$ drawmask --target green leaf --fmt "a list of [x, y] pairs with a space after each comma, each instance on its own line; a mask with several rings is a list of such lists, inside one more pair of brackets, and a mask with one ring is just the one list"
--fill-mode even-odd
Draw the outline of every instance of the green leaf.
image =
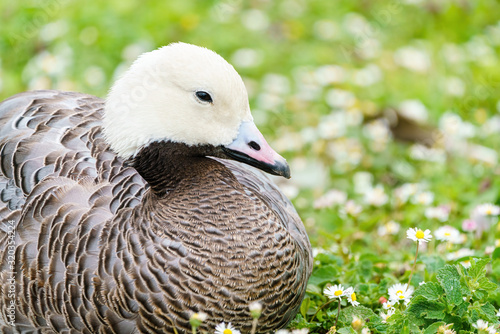
[[315, 270], [312, 274], [312, 275], [309, 280], [309, 284], [312, 284], [318, 286], [327, 282], [329, 282], [333, 281], [338, 278], [339, 274], [339, 273], [336, 267], [332, 265], [327, 265]]
[[432, 282], [428, 282], [418, 287], [414, 294], [414, 296], [418, 296], [420, 295], [424, 297], [428, 300], [436, 300], [440, 298], [443, 294], [443, 290], [439, 284]]
[[426, 269], [429, 273], [430, 274], [434, 274], [446, 264], [444, 260], [440, 256], [436, 255], [426, 255], [421, 257], [421, 261], [425, 264]]
[[489, 303], [481, 304], [479, 302], [475, 302], [472, 306], [469, 307], [469, 314], [472, 321], [472, 322], [476, 322], [478, 319], [482, 319], [489, 322], [495, 322], [497, 321], [496, 312], [495, 308]]
[[442, 322], [436, 322], [427, 327], [424, 331], [423, 334], [433, 334], [437, 333], [438, 328], [441, 326], [445, 326], [446, 324], [447, 323], [440, 321]]
[[489, 257], [484, 259], [472, 259], [470, 268], [468, 271], [469, 276], [475, 280], [476, 280], [485, 275], [486, 271], [485, 267], [490, 261]]
[[300, 307], [300, 312], [305, 319], [307, 314], [307, 313], [309, 309], [310, 303], [310, 299], [311, 298], [307, 297], [302, 301], [302, 303]]
[[445, 316], [445, 310], [446, 306], [443, 303], [426, 299], [426, 298], [420, 295], [413, 298], [406, 312], [410, 313], [419, 318], [432, 319], [442, 320]]
[[496, 284], [492, 282], [487, 278], [486, 277], [482, 277], [478, 280], [479, 286], [479, 288], [482, 289], [489, 291], [493, 291], [497, 289], [498, 288], [497, 284]]
[[492, 258], [493, 260], [498, 259], [500, 259], [500, 247], [499, 247], [495, 248], [495, 249], [492, 254]]
[[460, 276], [455, 266], [447, 265], [440, 269], [437, 274], [437, 278], [445, 292], [446, 298], [449, 304], [458, 305], [463, 302], [461, 291]]
[[337, 329], [337, 333], [342, 334], [356, 334], [356, 331], [350, 327], [345, 327], [343, 328], [342, 328], [338, 330]]

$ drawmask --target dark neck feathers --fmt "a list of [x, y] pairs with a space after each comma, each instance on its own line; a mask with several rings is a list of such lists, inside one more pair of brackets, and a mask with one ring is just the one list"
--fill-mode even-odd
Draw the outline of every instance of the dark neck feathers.
[[176, 143], [168, 141], [162, 141], [160, 142], [154, 142], [143, 148], [139, 152], [131, 161], [131, 164], [148, 183], [155, 194], [162, 197], [175, 190], [180, 190], [200, 181], [205, 182], [214, 182], [218, 179], [222, 179], [226, 182], [238, 184], [238, 182], [229, 169], [219, 162], [206, 156], [218, 156], [220, 148], [209, 145], [189, 146], [182, 143]]

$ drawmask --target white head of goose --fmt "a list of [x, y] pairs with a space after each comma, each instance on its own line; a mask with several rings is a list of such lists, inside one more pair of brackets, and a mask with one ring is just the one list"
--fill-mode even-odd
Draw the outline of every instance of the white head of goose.
[[250, 165], [272, 174], [290, 177], [289, 165], [268, 144], [253, 122], [245, 86], [234, 68], [211, 50], [183, 43], [175, 43], [141, 56], [113, 86], [106, 101], [86, 94], [54, 91], [34, 91], [18, 94], [0, 103], [0, 196], [0, 242], [10, 246], [0, 250], [0, 284], [10, 289], [0, 289], [0, 329], [1, 333], [22, 332], [67, 333], [158, 333], [191, 332], [189, 317], [197, 311], [209, 315], [200, 329], [210, 332], [222, 321], [231, 322], [245, 333], [250, 331], [252, 320], [248, 307], [255, 300], [264, 306], [256, 333], [265, 333], [284, 327], [298, 312], [312, 268], [311, 247], [303, 226], [291, 203], [263, 174], [244, 165]]

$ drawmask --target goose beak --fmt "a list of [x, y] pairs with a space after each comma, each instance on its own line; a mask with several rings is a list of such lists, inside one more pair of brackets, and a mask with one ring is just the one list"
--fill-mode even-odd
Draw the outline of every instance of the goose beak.
[[273, 150], [266, 141], [261, 133], [253, 122], [249, 121], [244, 121], [240, 126], [237, 138], [230, 144], [221, 148], [229, 158], [230, 158], [247, 164], [260, 169], [270, 174], [282, 176], [288, 179], [290, 178], [290, 169], [285, 159]]

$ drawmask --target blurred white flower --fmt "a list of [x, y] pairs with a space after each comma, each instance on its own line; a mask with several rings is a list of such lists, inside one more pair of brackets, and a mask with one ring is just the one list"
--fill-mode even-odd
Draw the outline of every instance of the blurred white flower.
[[266, 13], [260, 10], [256, 9], [250, 9], [245, 11], [241, 15], [241, 19], [242, 23], [248, 30], [257, 31], [262, 31], [267, 29], [269, 25], [269, 19]]
[[410, 70], [415, 72], [419, 72], [423, 73], [428, 71], [431, 65], [430, 57], [427, 51], [423, 49], [411, 46], [407, 46], [399, 49], [394, 53], [394, 59], [397, 64]]
[[84, 77], [86, 82], [89, 86], [100, 86], [104, 84], [106, 79], [105, 73], [104, 72], [102, 68], [97, 66], [91, 66], [86, 69], [84, 73]]
[[80, 41], [85, 45], [91, 45], [95, 43], [96, 42], [99, 35], [99, 30], [94, 26], [88, 26], [81, 30], [79, 37]]
[[323, 117], [318, 125], [318, 130], [320, 138], [329, 139], [338, 138], [344, 136], [347, 128], [346, 123], [346, 117], [345, 112], [341, 111], [336, 111], [338, 112], [333, 112], [327, 116]]
[[479, 215], [488, 216], [496, 216], [500, 215], [500, 207], [491, 203], [485, 203], [483, 204], [477, 205], [473, 211], [479, 214]]
[[319, 39], [329, 41], [334, 40], [338, 34], [339, 29], [335, 21], [329, 20], [319, 20], [314, 23], [313, 30], [315, 36]]
[[278, 95], [287, 95], [290, 91], [290, 83], [289, 79], [285, 76], [280, 74], [272, 73], [268, 73], [270, 74], [266, 74], [262, 80], [263, 84], [263, 90], [268, 93], [272, 93]]
[[452, 64], [456, 64], [463, 63], [465, 60], [465, 54], [463, 50], [460, 46], [458, 46], [455, 44], [448, 43], [443, 45], [441, 52], [442, 56], [444, 57], [446, 62]]
[[498, 154], [496, 150], [481, 145], [473, 144], [469, 144], [467, 147], [467, 155], [471, 160], [485, 163], [488, 165], [493, 166], [497, 165], [498, 159]]
[[434, 207], [427, 207], [425, 210], [424, 214], [426, 218], [431, 219], [436, 219], [442, 222], [444, 222], [448, 220], [449, 215], [450, 211], [450, 207], [446, 205], [440, 205], [442, 206]]
[[353, 73], [353, 80], [356, 85], [364, 87], [372, 85], [382, 80], [383, 74], [379, 67], [375, 64], [371, 64]]
[[460, 138], [471, 138], [475, 136], [476, 132], [475, 126], [468, 122], [464, 122], [459, 115], [449, 111], [446, 111], [441, 117], [439, 121], [439, 127], [442, 132], [444, 136], [448, 136]]
[[342, 171], [348, 170], [357, 166], [362, 160], [364, 151], [362, 146], [358, 139], [354, 138], [347, 138], [343, 137], [329, 143], [327, 147], [327, 153], [335, 159], [335, 167]]
[[314, 202], [314, 208], [318, 209], [321, 208], [331, 207], [335, 205], [344, 204], [347, 200], [347, 194], [344, 192], [339, 190], [333, 189], [332, 189], [316, 200]]
[[347, 13], [344, 17], [344, 20], [342, 24], [344, 29], [348, 32], [353, 35], [359, 36], [367, 38], [373, 35], [373, 30], [368, 22], [365, 17], [357, 13], [351, 13]]
[[405, 100], [400, 103], [398, 108], [400, 113], [405, 117], [419, 123], [425, 123], [428, 118], [428, 111], [424, 104], [419, 100], [411, 99], [413, 100]]
[[321, 86], [329, 85], [335, 83], [341, 83], [345, 81], [346, 73], [345, 69], [343, 67], [336, 65], [325, 65], [317, 68], [314, 74], [317, 81]]
[[405, 183], [399, 187], [394, 190], [394, 194], [399, 204], [404, 204], [413, 196], [418, 192], [420, 187], [418, 184], [410, 183]]
[[382, 120], [383, 119], [378, 119], [371, 122], [363, 126], [363, 132], [366, 137], [370, 139], [369, 143], [372, 149], [376, 152], [380, 152], [386, 149], [387, 144], [392, 135], [392, 134], [386, 121]]
[[450, 77], [445, 80], [445, 85], [444, 83], [446, 93], [449, 95], [459, 97], [463, 96], [465, 92], [465, 84], [460, 78], [456, 77]]
[[446, 259], [449, 261], [451, 261], [466, 257], [472, 256], [474, 255], [474, 251], [470, 249], [464, 248], [463, 248], [454, 252], [450, 252], [446, 254]]
[[410, 155], [412, 159], [417, 160], [433, 162], [442, 163], [446, 162], [446, 153], [444, 150], [437, 148], [430, 148], [420, 144], [413, 144], [410, 149]]
[[361, 334], [371, 334], [371, 332], [369, 328], [365, 327], [361, 330]]
[[474, 324], [472, 324], [473, 327], [479, 330], [488, 330], [488, 322], [485, 321], [481, 319], [480, 319]]
[[400, 224], [392, 220], [383, 225], [379, 226], [377, 231], [379, 236], [391, 235], [395, 235], [399, 232], [400, 228]]
[[295, 334], [308, 334], [309, 330], [308, 328], [303, 328], [301, 329], [295, 329], [290, 333]]
[[353, 217], [357, 217], [362, 211], [362, 207], [354, 202], [353, 200], [350, 200], [346, 202], [343, 208], [341, 208], [340, 213], [344, 215], [348, 215]]
[[356, 172], [353, 176], [354, 190], [357, 194], [362, 194], [372, 188], [373, 179], [373, 175], [369, 172], [363, 171], [358, 171], [360, 172]]
[[56, 39], [60, 37], [65, 35], [67, 33], [69, 26], [68, 22], [66, 20], [62, 19], [57, 21], [48, 23], [41, 27], [40, 32], [40, 39], [46, 42], [51, 42]]
[[387, 203], [389, 198], [384, 189], [382, 185], [377, 185], [377, 186], [366, 191], [364, 197], [364, 202], [370, 205], [374, 206], [379, 207], [386, 204]]
[[257, 101], [256, 101], [258, 108], [265, 110], [275, 110], [280, 106], [282, 105], [284, 101], [283, 98], [275, 94], [272, 94], [265, 92], [261, 93], [257, 96]]
[[426, 206], [431, 205], [434, 200], [434, 195], [432, 192], [428, 191], [420, 191], [411, 197], [411, 202], [415, 204], [418, 204]]
[[[494, 116], [490, 118], [482, 125], [480, 133], [486, 135], [491, 135], [495, 134], [500, 133], [500, 116], [498, 115], [494, 115]], [[500, 102], [499, 100], [498, 106], [500, 106]]]
[[261, 63], [262, 59], [262, 54], [258, 51], [254, 49], [248, 48], [243, 48], [236, 50], [233, 54], [231, 58], [231, 62], [233, 63], [235, 67], [244, 68], [248, 68], [257, 66]]
[[335, 108], [346, 109], [350, 107], [355, 103], [356, 99], [352, 92], [340, 89], [331, 89], [326, 92], [325, 98], [326, 102], [330, 107]]
[[448, 241], [453, 242], [454, 240], [458, 240], [460, 237], [460, 232], [455, 228], [451, 226], [447, 225], [439, 227], [434, 233], [434, 237], [435, 236], [437, 240], [444, 241]]

